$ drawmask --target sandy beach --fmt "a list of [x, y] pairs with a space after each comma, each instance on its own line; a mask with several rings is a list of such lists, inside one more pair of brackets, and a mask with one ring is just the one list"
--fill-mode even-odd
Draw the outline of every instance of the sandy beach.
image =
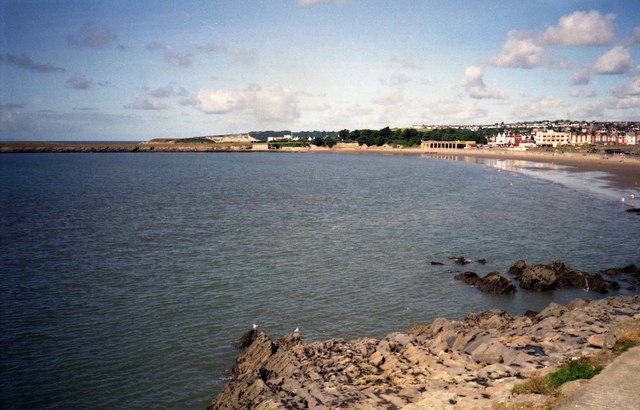
[[397, 148], [381, 147], [359, 148], [338, 148], [326, 149], [327, 152], [339, 152], [377, 154], [433, 155], [435, 157], [445, 159], [459, 157], [471, 157], [539, 162], [567, 166], [571, 172], [591, 172], [595, 171], [604, 172], [610, 175], [602, 178], [613, 187], [623, 189], [633, 189], [640, 188], [640, 158], [618, 155], [603, 156], [602, 154], [572, 153], [525, 151], [518, 151], [502, 149], [477, 149], [424, 151], [418, 148]]

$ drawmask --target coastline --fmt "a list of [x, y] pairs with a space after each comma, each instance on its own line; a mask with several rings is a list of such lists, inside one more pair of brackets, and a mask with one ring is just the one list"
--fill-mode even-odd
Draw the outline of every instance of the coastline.
[[[248, 331], [237, 344], [241, 351], [231, 371], [233, 378], [211, 402], [209, 409], [280, 408], [402, 408], [415, 410], [433, 408], [499, 409], [518, 408], [542, 409], [558, 403], [558, 397], [534, 393], [513, 393], [514, 387], [529, 378], [546, 375], [570, 361], [582, 358], [588, 361], [602, 359], [605, 365], [615, 358], [622, 342], [640, 337], [640, 296], [617, 296], [591, 301], [576, 298], [566, 306], [552, 303], [540, 312], [529, 312], [522, 316], [510, 316], [503, 311], [494, 309], [480, 313], [468, 313], [463, 320], [436, 319], [429, 325], [414, 324], [404, 333], [391, 333], [381, 339], [362, 338], [349, 341], [337, 339], [305, 344], [297, 330], [276, 340], [255, 329]], [[569, 382], [560, 392], [560, 399], [571, 394]]]
[[395, 148], [386, 146], [380, 147], [375, 146], [371, 147], [340, 143], [331, 148], [311, 146], [307, 147], [284, 147], [276, 150], [267, 148], [267, 144], [236, 143], [230, 144], [203, 144], [155, 143], [145, 142], [137, 144], [125, 143], [86, 143], [18, 142], [0, 142], [0, 154], [21, 153], [146, 153], [159, 152], [163, 153], [176, 152], [239, 152], [246, 153], [261, 152], [278, 153], [282, 152], [311, 153], [335, 153], [393, 155], [420, 155], [443, 159], [458, 159], [463, 157], [534, 162], [565, 166], [569, 172], [603, 172], [607, 174], [600, 178], [613, 187], [621, 189], [640, 189], [640, 158], [616, 155], [604, 156], [602, 154], [529, 151], [519, 151], [504, 149], [444, 149], [425, 151], [419, 148]]

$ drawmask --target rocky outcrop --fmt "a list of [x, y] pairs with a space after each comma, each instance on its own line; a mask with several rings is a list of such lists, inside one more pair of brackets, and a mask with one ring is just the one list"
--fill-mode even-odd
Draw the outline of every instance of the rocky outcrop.
[[590, 302], [578, 299], [565, 306], [553, 304], [534, 316], [511, 316], [497, 309], [478, 314], [470, 313], [462, 320], [436, 319], [429, 325], [413, 324], [407, 333], [392, 333], [380, 340], [365, 338], [349, 341], [339, 339], [303, 344], [296, 332], [274, 341], [261, 331], [238, 357], [232, 373], [234, 378], [211, 403], [209, 409], [287, 409], [308, 408], [325, 409], [343, 407], [368, 409], [385, 408], [444, 408], [456, 403], [456, 408], [511, 408], [519, 398], [512, 396], [511, 389], [514, 384], [543, 370], [547, 372], [572, 357], [588, 356], [610, 349], [622, 334], [631, 328], [640, 333], [640, 297], [625, 297], [620, 296]]
[[519, 260], [509, 268], [509, 273], [513, 275], [515, 279], [519, 281], [519, 286], [525, 289], [536, 291], [545, 291], [560, 288], [584, 288], [585, 290], [602, 293], [606, 293], [610, 289], [620, 288], [618, 284], [612, 281], [607, 281], [599, 274], [590, 274], [570, 268], [560, 261], [555, 261], [548, 264], [539, 264], [527, 265], [524, 260]]
[[504, 277], [498, 272], [492, 272], [481, 278], [475, 272], [463, 272], [454, 276], [454, 279], [462, 281], [467, 284], [475, 286], [480, 290], [488, 293], [497, 294], [508, 294], [516, 292], [516, 288], [510, 280]]

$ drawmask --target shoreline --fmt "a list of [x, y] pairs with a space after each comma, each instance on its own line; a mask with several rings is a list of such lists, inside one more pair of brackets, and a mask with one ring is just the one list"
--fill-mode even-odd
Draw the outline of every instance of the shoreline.
[[565, 166], [569, 172], [603, 172], [608, 175], [599, 178], [614, 188], [625, 189], [640, 189], [640, 158], [617, 155], [605, 156], [601, 154], [527, 151], [518, 151], [502, 149], [443, 149], [427, 151], [417, 148], [366, 147], [340, 143], [331, 148], [310, 146], [302, 147], [283, 148], [275, 150], [266, 148], [264, 144], [186, 144], [164, 143], [93, 143], [39, 142], [0, 142], [0, 154], [19, 153], [147, 153], [160, 152], [164, 153], [179, 152], [233, 152], [252, 153], [256, 152], [283, 153], [333, 153], [385, 155], [418, 155], [443, 159], [455, 160], [462, 157], [534, 162]]
[[[640, 296], [616, 296], [592, 301], [575, 299], [565, 306], [551, 302], [542, 312], [529, 312], [522, 316], [511, 316], [498, 309], [477, 313], [468, 313], [463, 320], [436, 319], [429, 324], [412, 324], [407, 331], [390, 333], [382, 339], [362, 338], [353, 340], [331, 339], [321, 342], [303, 343], [297, 330], [278, 339], [273, 339], [255, 328], [247, 332], [238, 343], [239, 355], [231, 371], [232, 379], [212, 401], [208, 409], [279, 408], [334, 408], [346, 405], [351, 408], [402, 408], [415, 410], [448, 407], [481, 409], [522, 408], [542, 409], [557, 404], [558, 398], [532, 393], [513, 394], [513, 387], [532, 377], [544, 375], [577, 358], [615, 358], [616, 349], [629, 337], [637, 338], [640, 334]], [[562, 387], [560, 400], [571, 392]]]

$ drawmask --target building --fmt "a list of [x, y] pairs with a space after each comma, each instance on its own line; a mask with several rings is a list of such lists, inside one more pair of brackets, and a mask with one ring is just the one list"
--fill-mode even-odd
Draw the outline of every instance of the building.
[[546, 130], [542, 131], [538, 130], [534, 135], [535, 142], [537, 146], [556, 147], [562, 145], [568, 145], [570, 140], [569, 133], [565, 132], [559, 132], [551, 130]]
[[464, 149], [476, 147], [476, 141], [436, 141], [430, 140], [428, 141], [421, 141], [421, 150], [426, 151], [430, 150], [453, 149]]

